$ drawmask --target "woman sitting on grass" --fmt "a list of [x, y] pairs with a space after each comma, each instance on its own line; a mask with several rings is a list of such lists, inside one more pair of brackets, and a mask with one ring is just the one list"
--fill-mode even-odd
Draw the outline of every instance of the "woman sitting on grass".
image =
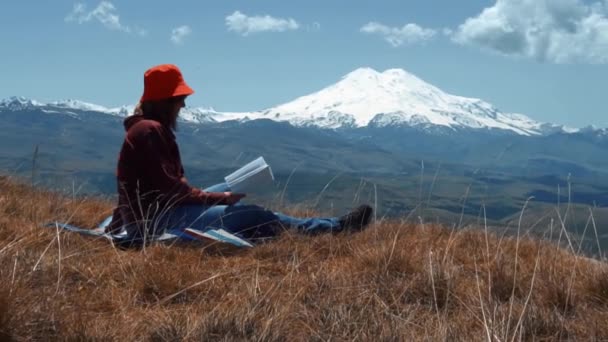
[[185, 82], [179, 69], [173, 65], [158, 65], [146, 71], [144, 77], [144, 91], [135, 113], [124, 121], [126, 135], [119, 157], [117, 171], [117, 180], [119, 200], [118, 206], [114, 211], [112, 221], [105, 231], [114, 233], [126, 228], [129, 241], [145, 242], [148, 238], [160, 235], [167, 229], [178, 229], [191, 228], [203, 231], [210, 228], [221, 228], [248, 239], [273, 237], [286, 228], [295, 228], [299, 231], [313, 234], [320, 233], [362, 230], [370, 221], [373, 209], [367, 205], [362, 205], [350, 213], [341, 217], [319, 218], [297, 218], [270, 211], [259, 206], [238, 204], [245, 194], [231, 192], [225, 183], [203, 190], [190, 186], [186, 180], [175, 135], [177, 120], [181, 108], [185, 107], [185, 99], [194, 92]]

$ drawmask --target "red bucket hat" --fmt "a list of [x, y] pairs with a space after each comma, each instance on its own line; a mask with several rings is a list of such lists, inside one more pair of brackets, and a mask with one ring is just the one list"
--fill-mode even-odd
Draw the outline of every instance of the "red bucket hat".
[[164, 64], [162, 65], [154, 66], [146, 71], [144, 75], [144, 92], [140, 101], [150, 101], [166, 99], [177, 96], [185, 96], [193, 94], [194, 90], [188, 86], [184, 80], [181, 72], [177, 66], [170, 64]]

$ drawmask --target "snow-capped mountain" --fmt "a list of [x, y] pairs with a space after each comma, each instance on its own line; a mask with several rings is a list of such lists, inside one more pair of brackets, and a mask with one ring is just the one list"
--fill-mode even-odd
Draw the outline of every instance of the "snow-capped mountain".
[[[30, 99], [15, 96], [0, 100], [0, 110], [14, 111], [35, 110], [39, 110], [45, 113], [65, 114], [73, 117], [77, 117], [87, 112], [92, 112], [106, 114], [121, 117], [125, 117], [134, 113], [135, 105], [124, 105], [119, 107], [111, 108], [72, 99], [56, 101], [45, 103]], [[217, 121], [212, 117], [218, 114], [213, 109], [201, 108], [184, 108], [180, 113], [180, 121], [199, 123], [207, 123]]]
[[68, 112], [74, 114], [74, 112], [96, 112], [115, 115], [119, 115], [126, 114], [124, 110], [127, 106], [111, 109], [98, 105], [71, 99], [56, 101], [45, 103], [22, 97], [13, 96], [0, 101], [0, 110], [16, 111], [33, 110], [37, 109], [47, 113], [61, 113]]
[[[496, 130], [529, 136], [559, 133], [573, 133], [579, 131], [555, 124], [538, 122], [522, 114], [504, 113], [483, 100], [452, 95], [401, 69], [391, 69], [381, 72], [368, 68], [360, 68], [346, 75], [336, 83], [314, 93], [300, 97], [290, 102], [260, 111], [244, 112], [219, 112], [211, 108], [184, 108], [180, 114], [180, 121], [199, 123], [209, 123], [233, 120], [243, 121], [261, 119], [268, 119], [276, 121], [286, 121], [295, 126], [309, 126], [329, 129], [366, 127], [412, 127], [425, 130], [440, 128], [451, 130], [469, 129], [484, 130]], [[0, 110], [22, 110], [26, 108], [38, 108], [44, 112], [65, 112], [75, 116], [79, 112], [97, 112], [124, 117], [133, 113], [134, 105], [110, 108], [75, 100], [68, 100], [46, 103], [15, 97], [0, 101]]]
[[490, 104], [479, 99], [462, 97], [448, 94], [436, 87], [401, 69], [391, 69], [381, 72], [368, 68], [360, 68], [346, 75], [337, 83], [312, 94], [300, 97], [291, 102], [256, 113], [249, 114], [250, 117], [289, 121], [294, 125], [318, 126], [328, 128], [374, 126], [405, 126], [424, 127], [439, 126], [448, 128], [501, 129], [524, 135], [539, 135], [550, 129], [560, 129], [560, 126], [537, 122], [524, 115], [503, 113]]
[[0, 109], [11, 111], [17, 111], [35, 108], [44, 106], [45, 105], [34, 100], [29, 99], [22, 97], [9, 97], [0, 101]]

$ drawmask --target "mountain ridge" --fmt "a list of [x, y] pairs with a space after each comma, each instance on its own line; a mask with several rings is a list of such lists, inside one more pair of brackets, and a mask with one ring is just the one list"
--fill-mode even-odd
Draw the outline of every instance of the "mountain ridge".
[[[243, 112], [219, 112], [210, 107], [185, 107], [180, 114], [180, 121], [196, 123], [214, 123], [233, 120], [242, 121], [265, 119], [288, 122], [295, 126], [308, 126], [331, 129], [366, 127], [405, 126], [424, 130], [445, 129], [452, 131], [466, 129], [498, 130], [520, 135], [539, 136], [557, 133], [575, 133], [580, 131], [599, 130], [594, 127], [579, 130], [556, 124], [539, 122], [523, 114], [504, 113], [489, 103], [477, 98], [470, 98], [449, 94], [402, 69], [389, 69], [380, 72], [364, 66], [345, 75], [338, 82], [313, 93], [296, 98], [292, 101], [259, 111]], [[44, 112], [94, 111], [124, 117], [133, 112], [134, 105], [110, 108], [72, 99], [44, 103], [21, 97], [11, 97], [0, 101], [0, 110], [22, 110], [28, 108], [38, 108]]]

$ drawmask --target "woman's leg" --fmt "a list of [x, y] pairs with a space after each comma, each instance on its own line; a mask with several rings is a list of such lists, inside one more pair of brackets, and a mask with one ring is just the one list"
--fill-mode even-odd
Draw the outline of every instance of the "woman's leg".
[[[333, 232], [340, 230], [340, 225], [337, 217], [323, 218], [298, 218], [275, 212], [276, 217], [271, 219], [279, 222], [284, 226], [288, 228], [296, 228], [298, 231], [309, 234], [315, 234]], [[249, 208], [239, 211], [229, 210], [231, 216], [235, 217], [235, 219], [229, 219], [229, 224], [232, 228], [227, 227], [232, 231], [237, 230], [243, 226], [251, 226], [251, 222], [259, 222], [252, 216], [257, 215], [266, 210], [256, 206], [246, 206]], [[210, 192], [220, 192], [231, 191], [227, 183], [218, 183], [203, 190]], [[270, 219], [267, 213], [262, 214], [264, 219]], [[223, 214], [213, 214], [219, 217]], [[239, 202], [237, 205], [241, 205]]]
[[268, 238], [276, 236], [285, 228], [294, 228], [303, 233], [312, 234], [339, 232], [346, 229], [353, 230], [359, 230], [368, 224], [372, 211], [370, 206], [361, 206], [347, 215], [341, 217], [313, 218], [299, 218], [273, 212], [257, 205], [235, 205], [231, 206], [219, 205], [214, 206], [184, 205], [175, 208], [169, 211], [163, 221], [164, 226], [173, 233], [182, 231], [186, 228], [191, 228], [203, 231], [210, 229], [223, 229], [248, 239], [259, 238]]
[[274, 214], [276, 215], [280, 223], [287, 227], [294, 228], [303, 233], [310, 234], [316, 234], [342, 231], [338, 218], [334, 217], [326, 218], [298, 218], [275, 212]]
[[280, 232], [278, 222], [278, 217], [270, 211], [258, 206], [252, 205], [237, 205], [229, 206], [221, 205], [211, 206], [189, 205], [183, 205], [171, 209], [164, 217], [159, 219], [159, 223], [163, 225], [167, 231], [179, 235], [186, 228], [190, 228], [202, 231], [210, 229], [222, 229], [245, 238], [266, 238], [274, 236]]
[[360, 231], [366, 227], [371, 222], [373, 211], [372, 207], [368, 205], [361, 205], [347, 214], [339, 217], [331, 217], [321, 218], [317, 217], [313, 218], [298, 218], [289, 216], [279, 213], [275, 213], [282, 224], [297, 228], [301, 233], [314, 234], [346, 231]]
[[[302, 233], [314, 234], [339, 231], [340, 229], [339, 218], [298, 218], [275, 212], [276, 218], [282, 225], [288, 228], [295, 228]], [[204, 189], [204, 191], [211, 192], [220, 192], [231, 191], [227, 183], [220, 183]], [[233, 212], [232, 215], [243, 215], [243, 217], [238, 218], [245, 220], [245, 215], [248, 216], [252, 215], [251, 207], [240, 214]], [[251, 221], [251, 217], [250, 217], [245, 221]], [[247, 211], [251, 214], [246, 214]]]
[[189, 236], [183, 233], [185, 228], [190, 228], [202, 231], [214, 228], [218, 228], [217, 223], [220, 219], [227, 206], [223, 205], [210, 206], [198, 205], [181, 205], [171, 209], [161, 217], [157, 218], [158, 225], [163, 227], [165, 231], [186, 238], [191, 239]]

